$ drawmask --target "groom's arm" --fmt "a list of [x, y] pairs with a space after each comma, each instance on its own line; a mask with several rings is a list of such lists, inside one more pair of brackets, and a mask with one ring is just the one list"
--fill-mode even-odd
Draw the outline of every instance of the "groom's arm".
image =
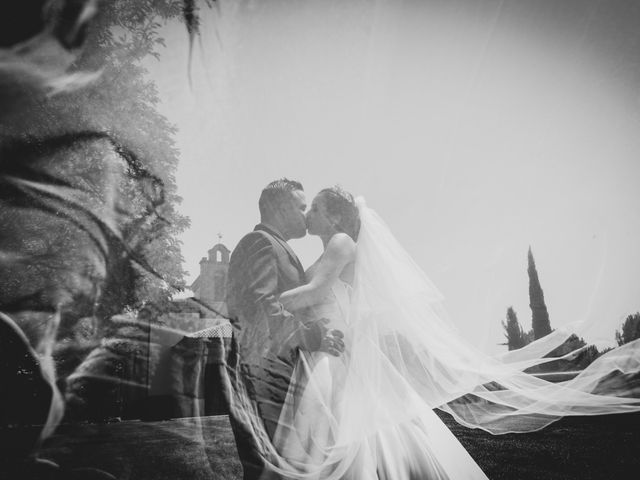
[[244, 239], [248, 242], [243, 260], [243, 286], [236, 285], [242, 289], [242, 309], [256, 322], [266, 322], [267, 330], [271, 341], [289, 345], [294, 344], [308, 351], [316, 351], [320, 349], [324, 331], [324, 327], [316, 322], [310, 325], [306, 325], [283, 307], [278, 299], [279, 293], [279, 282], [278, 257], [273, 245], [264, 235], [257, 232]]

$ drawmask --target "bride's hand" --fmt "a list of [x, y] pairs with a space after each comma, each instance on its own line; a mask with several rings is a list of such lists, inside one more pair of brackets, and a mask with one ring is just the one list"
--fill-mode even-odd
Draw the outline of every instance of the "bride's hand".
[[331, 329], [326, 331], [321, 343], [320, 350], [330, 354], [334, 356], [340, 356], [344, 351], [345, 347], [343, 339], [344, 335], [342, 331], [335, 329]]

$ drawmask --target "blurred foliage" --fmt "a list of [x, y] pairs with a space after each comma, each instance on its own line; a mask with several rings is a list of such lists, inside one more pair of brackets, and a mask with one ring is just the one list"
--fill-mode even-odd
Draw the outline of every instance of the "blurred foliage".
[[142, 228], [133, 223], [125, 235], [129, 238], [135, 234], [136, 257], [143, 258], [162, 278], [156, 276], [140, 268], [136, 269], [135, 294], [128, 299], [127, 308], [138, 308], [148, 302], [164, 302], [175, 291], [170, 286], [185, 286], [178, 235], [188, 227], [188, 219], [175, 210], [181, 199], [176, 193], [175, 173], [179, 154], [174, 141], [176, 127], [156, 110], [160, 101], [155, 83], [149, 78], [143, 62], [150, 57], [160, 58], [160, 53], [165, 44], [161, 32], [164, 22], [182, 16], [182, 2], [174, 0], [117, 0], [101, 3], [99, 13], [87, 39], [87, 44], [76, 66], [80, 70], [102, 71], [99, 79], [90, 87], [81, 91], [72, 102], [62, 99], [60, 110], [66, 113], [65, 117], [72, 117], [80, 109], [83, 113], [75, 118], [90, 118], [94, 126], [106, 131], [135, 154], [145, 168], [162, 180], [164, 192], [164, 202], [159, 208], [160, 219]]
[[[158, 362], [159, 346], [150, 341], [149, 323], [145, 326], [138, 317], [130, 313], [112, 317], [108, 323], [108, 329], [95, 348], [88, 349], [86, 357], [74, 369], [72, 374], [67, 378], [65, 387], [67, 407], [66, 418], [71, 421], [86, 419], [93, 421], [103, 421], [112, 418], [139, 418], [143, 403], [146, 398], [150, 379], [153, 375]], [[66, 362], [70, 361], [67, 355]]]
[[[170, 296], [185, 285], [179, 234], [188, 227], [190, 221], [176, 209], [181, 200], [177, 193], [175, 177], [179, 154], [174, 139], [176, 128], [157, 110], [160, 100], [156, 86], [146, 73], [145, 62], [159, 60], [164, 45], [163, 28], [168, 21], [184, 19], [184, 3], [180, 0], [116, 0], [101, 3], [98, 15], [89, 32], [86, 46], [74, 67], [79, 71], [101, 72], [99, 77], [87, 87], [67, 95], [53, 98], [51, 109], [62, 122], [65, 131], [103, 131], [135, 161], [128, 184], [119, 186], [126, 208], [137, 213], [126, 221], [122, 237], [126, 249], [121, 253], [131, 257], [132, 261], [113, 264], [100, 302], [104, 307], [92, 317], [83, 319], [70, 329], [61, 331], [54, 353], [62, 389], [67, 400], [67, 419], [103, 420], [112, 417], [135, 417], [146, 394], [150, 378], [157, 363], [158, 347], [149, 340], [150, 323], [158, 323], [159, 314], [170, 309]], [[148, 195], [128, 195], [121, 190], [140, 188], [142, 182], [158, 178], [162, 191], [157, 193], [158, 185], [152, 181], [141, 187]], [[154, 195], [158, 197], [156, 202], [149, 201]]]

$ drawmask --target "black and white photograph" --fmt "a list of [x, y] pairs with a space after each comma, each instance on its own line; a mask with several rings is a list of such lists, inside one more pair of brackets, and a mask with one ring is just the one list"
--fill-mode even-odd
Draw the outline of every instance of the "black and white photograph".
[[640, 5], [631, 0], [3, 0], [0, 11], [0, 480], [623, 480], [640, 478]]

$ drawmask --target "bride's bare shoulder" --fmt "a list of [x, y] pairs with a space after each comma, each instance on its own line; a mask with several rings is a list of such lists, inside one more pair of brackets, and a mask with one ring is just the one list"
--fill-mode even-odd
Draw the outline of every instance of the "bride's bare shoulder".
[[323, 264], [325, 268], [333, 269], [337, 266], [343, 267], [353, 262], [355, 259], [356, 244], [350, 236], [344, 233], [336, 233], [331, 238], [327, 244], [323, 253], [306, 271], [307, 278], [313, 278], [318, 270]]

